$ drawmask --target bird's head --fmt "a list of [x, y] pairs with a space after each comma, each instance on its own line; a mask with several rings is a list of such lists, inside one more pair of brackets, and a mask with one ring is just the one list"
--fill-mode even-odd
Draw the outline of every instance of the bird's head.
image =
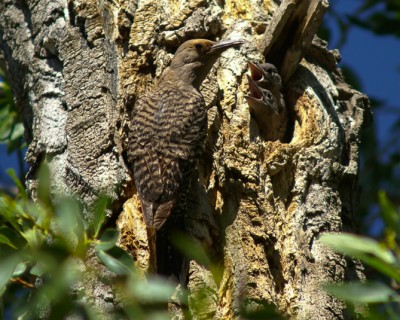
[[171, 63], [170, 68], [181, 76], [184, 81], [192, 83], [195, 87], [199, 87], [202, 82], [205, 78], [220, 55], [229, 48], [243, 44], [243, 40], [229, 40], [216, 42], [205, 39], [193, 39], [185, 42], [178, 48]]
[[263, 88], [258, 86], [256, 82], [248, 75], [247, 75], [249, 86], [250, 91], [250, 95], [245, 96], [248, 104], [253, 112], [260, 114], [267, 112], [273, 111], [278, 114], [278, 110], [272, 94], [269, 90]]
[[268, 63], [256, 64], [249, 62], [249, 67], [252, 79], [261, 87], [268, 89], [272, 89], [274, 86], [280, 89], [281, 85], [281, 78], [276, 67], [272, 64]]

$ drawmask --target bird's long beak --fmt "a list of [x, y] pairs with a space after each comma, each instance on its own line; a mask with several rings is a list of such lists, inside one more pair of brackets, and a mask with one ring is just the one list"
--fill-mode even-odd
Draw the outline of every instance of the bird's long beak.
[[242, 45], [245, 42], [242, 40], [224, 40], [215, 44], [210, 48], [210, 52], [221, 51], [228, 49], [228, 48]]
[[250, 71], [252, 80], [257, 81], [258, 81], [262, 80], [264, 76], [264, 72], [258, 65], [251, 62], [248, 62], [248, 64]]

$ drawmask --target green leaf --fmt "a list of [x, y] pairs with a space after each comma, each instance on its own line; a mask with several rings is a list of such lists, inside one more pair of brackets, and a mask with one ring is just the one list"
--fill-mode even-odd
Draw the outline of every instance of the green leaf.
[[400, 302], [400, 297], [397, 292], [393, 290], [387, 286], [383, 283], [379, 282], [366, 282], [364, 283], [358, 282], [354, 283], [323, 285], [324, 289], [329, 293], [337, 297], [346, 301], [354, 302], [359, 303], [375, 303]]
[[101, 196], [96, 202], [94, 206], [94, 220], [92, 224], [92, 229], [94, 234], [94, 238], [97, 238], [101, 228], [106, 218], [106, 209], [109, 203], [109, 199], [105, 196]]
[[323, 234], [320, 239], [322, 243], [323, 243], [334, 249], [334, 250], [353, 257], [358, 258], [362, 260], [366, 254], [372, 255], [384, 262], [388, 264], [392, 264], [396, 263], [395, 258], [391, 252], [383, 247], [376, 241], [367, 237], [363, 237], [345, 233], [337, 234], [331, 233], [333, 234]]
[[16, 267], [21, 261], [21, 257], [18, 255], [14, 255], [7, 258], [0, 262], [0, 271], [1, 269], [0, 276], [0, 297], [2, 296], [5, 290], [6, 286], [12, 275]]
[[385, 222], [387, 227], [395, 231], [397, 235], [400, 235], [400, 215], [389, 200], [385, 192], [383, 191], [379, 191], [378, 194], [379, 204], [380, 202], [382, 216]]
[[18, 178], [14, 170], [15, 169], [8, 169], [7, 172], [8, 174], [12, 179], [14, 183], [17, 187], [20, 195], [22, 199], [26, 200], [28, 199], [28, 195], [24, 186], [20, 180]]
[[14, 112], [10, 111], [6, 116], [1, 119], [0, 126], [0, 141], [5, 141], [9, 140], [12, 132], [11, 130], [13, 125], [15, 121], [15, 116]]
[[17, 249], [17, 248], [5, 235], [1, 234], [0, 235], [0, 243], [1, 243], [5, 244], [15, 249]]
[[13, 246], [14, 246], [17, 248], [21, 248], [25, 246], [26, 245], [26, 241], [24, 239], [17, 230], [15, 230], [12, 226], [8, 226], [8, 224], [1, 226], [0, 229], [0, 234], [1, 234], [9, 239]]
[[25, 130], [23, 124], [20, 122], [16, 122], [14, 126], [10, 137], [10, 140], [15, 140], [23, 137], [24, 131]]
[[118, 247], [114, 247], [106, 252], [102, 250], [97, 250], [97, 254], [102, 263], [111, 271], [119, 275], [127, 275], [131, 273], [133, 269], [133, 260], [125, 251]]
[[32, 229], [29, 229], [25, 231], [21, 232], [21, 234], [26, 240], [28, 244], [32, 249], [36, 249], [40, 248], [44, 241], [46, 236], [40, 230], [34, 226]]
[[23, 137], [24, 131], [24, 127], [22, 123], [18, 122], [18, 118], [15, 118], [10, 130], [10, 132], [7, 143], [7, 152], [10, 153], [21, 148], [24, 144]]
[[22, 230], [17, 220], [18, 216], [17, 211], [18, 213], [17, 203], [14, 199], [9, 196], [5, 195], [1, 195], [3, 196], [0, 196], [0, 215], [4, 217], [12, 226], [14, 229], [20, 232]]
[[48, 268], [44, 267], [43, 263], [41, 262], [37, 262], [30, 270], [30, 274], [39, 277], [41, 277], [45, 275], [46, 271], [48, 271]]
[[400, 282], [400, 274], [395, 266], [396, 261], [391, 251], [381, 246], [379, 243], [372, 239], [368, 238], [344, 233], [340, 234], [335, 234], [323, 234], [320, 239], [322, 243], [330, 247], [336, 251], [360, 260], [386, 275]]
[[[44, 285], [38, 289], [36, 293], [29, 299], [28, 306], [30, 313], [30, 318], [36, 319], [40, 318], [37, 313], [43, 311], [46, 306], [46, 312], [49, 312], [47, 319], [65, 319], [67, 314], [70, 313], [73, 307], [73, 298], [71, 294], [71, 288], [76, 288], [77, 284], [82, 280], [83, 274], [81, 266], [81, 261], [72, 256], [61, 263], [60, 262], [53, 264], [54, 262], [51, 256], [48, 256], [49, 261], [52, 266], [48, 269], [51, 275], [44, 283]], [[48, 267], [47, 261], [45, 261], [46, 267]]]
[[24, 262], [22, 262], [18, 264], [15, 269], [12, 275], [14, 277], [16, 277], [22, 275], [27, 269], [27, 264]]
[[54, 233], [58, 235], [60, 239], [67, 248], [72, 252], [83, 250], [86, 244], [86, 238], [85, 223], [81, 215], [82, 210], [81, 206], [79, 202], [72, 198], [68, 197], [63, 199], [56, 205], [55, 212], [55, 222]]
[[[6, 101], [5, 100], [0, 94], [0, 121], [3, 121], [9, 114], [12, 107], [12, 105]], [[0, 83], [0, 91], [1, 89], [1, 81]], [[1, 90], [0, 92], [1, 94]]]
[[28, 213], [30, 219], [34, 220], [34, 222], [38, 227], [42, 229], [46, 232], [48, 233], [50, 229], [50, 224], [52, 220], [53, 216], [53, 210], [44, 206], [38, 205], [30, 201], [24, 204], [24, 208], [26, 213]]
[[379, 259], [373, 257], [367, 256], [363, 256], [362, 259], [360, 258], [362, 261], [378, 271], [387, 276], [393, 279], [398, 282], [400, 281], [400, 275], [399, 271], [396, 267], [396, 266], [388, 264], [383, 262]]
[[168, 302], [173, 294], [175, 290], [176, 285], [169, 281], [165, 279], [160, 277], [153, 276], [145, 280], [137, 279], [137, 278], [130, 282], [129, 289], [134, 296], [141, 301], [147, 303], [151, 303]]
[[99, 250], [106, 251], [114, 247], [119, 238], [119, 231], [115, 229], [108, 229], [106, 230], [105, 230], [100, 239], [100, 242], [95, 247]]

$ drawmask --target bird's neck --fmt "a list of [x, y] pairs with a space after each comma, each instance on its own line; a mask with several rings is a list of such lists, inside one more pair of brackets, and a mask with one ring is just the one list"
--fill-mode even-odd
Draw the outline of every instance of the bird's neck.
[[199, 90], [200, 86], [206, 77], [210, 70], [213, 64], [211, 61], [215, 61], [210, 59], [210, 63], [202, 63], [198, 61], [191, 63], [182, 63], [173, 61], [170, 66], [166, 69], [159, 80], [159, 84], [166, 82], [171, 82], [179, 84], [186, 86], [190, 86], [195, 88], [195, 89]]
[[175, 70], [167, 69], [163, 74], [159, 80], [159, 84], [166, 83], [171, 83], [177, 86], [192, 87], [194, 87], [194, 84], [195, 76], [189, 72], [185, 73], [181, 72], [178, 71], [180, 70]]

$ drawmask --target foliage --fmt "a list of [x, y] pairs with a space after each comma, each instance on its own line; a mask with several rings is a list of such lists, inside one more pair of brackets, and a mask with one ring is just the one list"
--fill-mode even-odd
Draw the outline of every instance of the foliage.
[[[334, 21], [340, 33], [339, 42], [334, 46], [341, 47], [347, 42], [347, 39], [350, 29], [354, 27], [359, 27], [380, 36], [384, 35], [388, 35], [400, 38], [400, 0], [366, 0], [364, 1], [359, 1], [359, 6], [353, 13], [345, 15], [339, 14], [335, 9], [335, 5], [333, 2], [328, 11], [328, 18]], [[322, 29], [320, 35], [328, 41], [332, 33], [330, 29], [325, 25]]]
[[359, 260], [377, 272], [379, 276], [379, 281], [371, 281], [326, 285], [325, 289], [330, 293], [346, 301], [358, 304], [368, 304], [371, 312], [366, 318], [371, 320], [384, 319], [397, 319], [400, 312], [400, 295], [398, 291], [400, 287], [400, 210], [396, 209], [388, 199], [384, 192], [379, 192], [379, 198], [381, 209], [381, 214], [385, 223], [385, 231], [382, 241], [377, 241], [373, 239], [350, 234], [326, 234], [321, 237], [322, 242], [338, 252]]
[[399, 14], [400, 10], [400, 0], [369, 0], [364, 2], [354, 14], [348, 16], [349, 22], [353, 24], [371, 31], [379, 35], [393, 35], [400, 38], [400, 18]]
[[24, 127], [19, 116], [15, 105], [11, 88], [9, 84], [5, 79], [4, 72], [0, 68], [0, 144], [5, 144], [7, 147], [7, 151], [9, 154], [15, 152], [17, 156], [20, 175], [20, 179], [25, 176], [25, 172], [23, 156], [23, 150], [25, 146], [24, 137]]
[[[373, 112], [377, 114], [387, 113], [396, 120], [390, 129], [391, 137], [384, 141], [378, 141], [378, 131], [374, 123], [363, 132], [361, 148], [361, 164], [360, 183], [362, 190], [361, 213], [363, 217], [363, 232], [371, 232], [380, 223], [382, 218], [377, 214], [378, 202], [377, 194], [380, 189], [384, 188], [393, 202], [400, 203], [400, 173], [399, 169], [400, 159], [400, 146], [397, 142], [397, 138], [400, 134], [400, 119], [399, 106], [387, 106], [384, 101], [378, 99], [367, 92], [370, 98]], [[361, 28], [377, 36], [389, 36], [400, 39], [400, 0], [365, 0], [350, 4], [357, 7], [350, 14], [343, 14], [338, 12], [336, 2], [332, 1], [322, 28], [318, 34], [329, 42], [331, 47], [343, 47], [347, 42], [350, 31], [355, 28]], [[340, 64], [346, 79], [354, 88], [363, 91], [362, 82], [357, 74], [350, 65]], [[337, 29], [338, 43], [332, 43], [332, 36]]]
[[[354, 283], [326, 286], [327, 290], [338, 297], [354, 303], [368, 303], [370, 308], [368, 319], [397, 319], [400, 313], [399, 296], [398, 292], [399, 288], [400, 247], [399, 243], [400, 227], [400, 213], [389, 200], [385, 192], [378, 192], [379, 188], [384, 188], [392, 200], [399, 204], [399, 178], [400, 149], [396, 139], [400, 133], [400, 119], [398, 110], [389, 109], [382, 101], [373, 98], [371, 99], [373, 110], [377, 112], [393, 112], [397, 119], [391, 129], [392, 137], [380, 145], [377, 140], [377, 132], [374, 125], [364, 131], [361, 148], [362, 164], [362, 170], [360, 176], [360, 183], [363, 187], [361, 207], [363, 215], [368, 215], [368, 219], [364, 218], [364, 224], [366, 228], [381, 221], [384, 226], [380, 241], [349, 235], [336, 235], [323, 237], [322, 241], [337, 251], [359, 259], [376, 272], [369, 274], [370, 281], [363, 283]], [[349, 15], [343, 16], [336, 13], [333, 5], [329, 13], [330, 18], [336, 21], [341, 36], [337, 45], [341, 47], [346, 41], [350, 28], [359, 27], [378, 35], [385, 35], [400, 38], [400, 0], [367, 0], [360, 3], [359, 8]], [[360, 81], [350, 67], [345, 66], [346, 79], [356, 88], [362, 90]], [[330, 31], [325, 27], [324, 35], [329, 37]], [[376, 207], [380, 207], [380, 211], [376, 212]]]
[[7, 151], [12, 152], [19, 149], [23, 146], [23, 138], [24, 128], [22, 123], [19, 118], [13, 98], [12, 92], [9, 84], [5, 81], [4, 77], [4, 73], [0, 70], [0, 143], [5, 143], [7, 146]]
[[[365, 142], [362, 149], [364, 164], [361, 183], [365, 186], [365, 199], [373, 199], [374, 202], [364, 201], [364, 208], [372, 208], [379, 201], [376, 197], [380, 188], [384, 188], [393, 200], [400, 198], [399, 189], [399, 185], [400, 175], [398, 170], [400, 162], [400, 149], [397, 143], [397, 138], [400, 133], [400, 121], [399, 110], [391, 109], [385, 106], [384, 102], [373, 99], [371, 104], [377, 112], [391, 112], [397, 119], [390, 130], [392, 137], [378, 146], [376, 139], [377, 133], [375, 128], [370, 128], [363, 137]], [[349, 28], [354, 26], [362, 28], [379, 36], [392, 36], [400, 39], [400, 0], [368, 0], [362, 3], [356, 12], [346, 17], [346, 24]]]
[[[24, 188], [12, 169], [8, 171], [20, 191], [17, 197], [13, 198], [8, 195], [0, 195], [0, 312], [2, 301], [5, 314], [12, 318], [31, 319], [42, 317], [53, 319], [62, 319], [71, 314], [82, 316], [86, 319], [102, 319], [101, 313], [93, 302], [95, 298], [88, 288], [87, 281], [101, 282], [106, 285], [111, 283], [116, 296], [123, 300], [119, 307], [114, 307], [115, 314], [108, 314], [105, 318], [150, 319], [169, 319], [167, 306], [171, 299], [187, 308], [189, 303], [192, 315], [201, 314], [205, 307], [201, 295], [209, 292], [210, 288], [205, 287], [190, 295], [183, 289], [176, 290], [177, 284], [155, 275], [145, 275], [134, 267], [134, 262], [129, 254], [117, 246], [119, 232], [115, 229], [105, 228], [107, 199], [101, 196], [93, 207], [94, 219], [89, 223], [84, 217], [82, 204], [70, 197], [59, 199], [54, 203], [50, 198], [49, 171], [44, 165], [39, 172], [38, 200], [34, 204], [29, 198]], [[185, 255], [210, 269], [216, 281], [221, 279], [223, 270], [219, 267], [215, 266], [200, 244], [179, 233], [176, 237], [176, 242]], [[272, 306], [258, 303], [243, 303], [242, 319], [284, 319], [277, 314]], [[103, 270], [93, 267], [92, 252], [96, 252], [97, 259], [108, 269], [106, 276]]]
[[[87, 260], [93, 250], [104, 265], [113, 273], [118, 285], [114, 288], [119, 291], [128, 302], [118, 311], [126, 315], [128, 319], [168, 319], [166, 309], [148, 308], [153, 305], [166, 304], [176, 287], [166, 280], [153, 277], [144, 278], [135, 268], [131, 257], [116, 245], [119, 235], [116, 229], [107, 229], [101, 232], [106, 216], [107, 199], [101, 198], [94, 207], [96, 219], [90, 224], [83, 217], [83, 209], [79, 202], [71, 198], [60, 199], [54, 204], [49, 197], [50, 189], [47, 170], [44, 166], [40, 172], [38, 193], [40, 198], [36, 204], [29, 200], [27, 193], [13, 171], [9, 171], [19, 189], [19, 195], [15, 199], [7, 195], [0, 195], [0, 294], [3, 298], [5, 312], [13, 317], [20, 316], [22, 320], [36, 318], [45, 312], [52, 319], [61, 319], [72, 313], [80, 314], [89, 319], [98, 319], [100, 314], [95, 305], [89, 302], [95, 298], [89, 296], [83, 284], [90, 277], [95, 276], [97, 281], [104, 281], [99, 271], [87, 264]], [[106, 281], [112, 281], [112, 276]]]

